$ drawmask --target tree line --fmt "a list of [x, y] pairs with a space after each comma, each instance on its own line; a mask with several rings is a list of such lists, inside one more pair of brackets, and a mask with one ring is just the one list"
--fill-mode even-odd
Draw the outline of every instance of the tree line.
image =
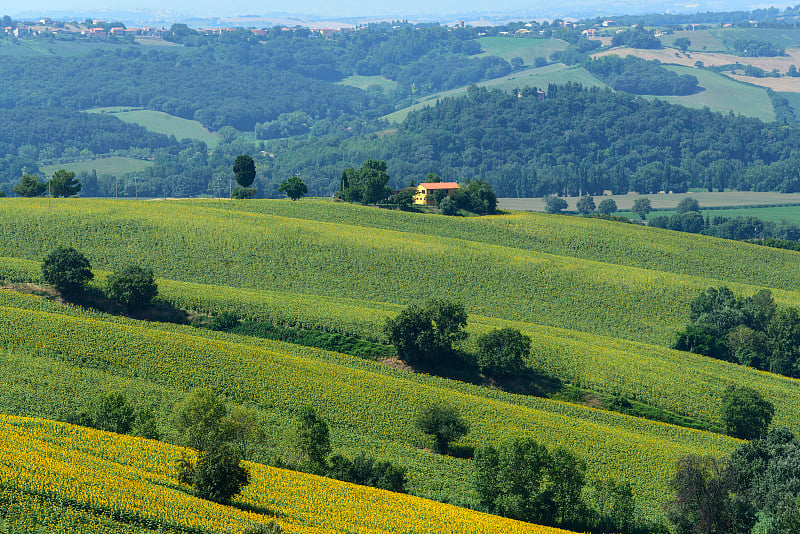
[[795, 307], [779, 307], [768, 290], [762, 290], [749, 297], [737, 296], [728, 288], [724, 286], [719, 288], [710, 288], [700, 293], [690, 304], [690, 324], [676, 336], [673, 348], [687, 351], [795, 378], [800, 377], [800, 310]]

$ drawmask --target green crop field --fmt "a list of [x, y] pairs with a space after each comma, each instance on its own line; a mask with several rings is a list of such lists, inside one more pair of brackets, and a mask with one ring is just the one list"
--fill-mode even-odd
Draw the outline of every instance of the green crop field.
[[376, 85], [385, 91], [389, 91], [397, 87], [397, 83], [384, 77], [379, 75], [369, 76], [354, 75], [345, 78], [338, 83], [359, 88], [365, 90], [371, 86]]
[[748, 40], [769, 41], [780, 47], [790, 47], [800, 45], [800, 30], [794, 29], [748, 28], [712, 28], [707, 31], [724, 42], [727, 48], [731, 50], [733, 49], [732, 45], [735, 40], [743, 39]]
[[758, 118], [765, 121], [771, 121], [775, 119], [774, 108], [764, 88], [746, 85], [717, 73], [695, 68], [672, 65], [665, 65], [665, 67], [680, 74], [690, 74], [697, 77], [700, 85], [704, 90], [693, 95], [685, 96], [658, 96], [659, 99], [693, 108], [700, 108], [707, 107], [713, 111], [726, 113], [730, 111], [736, 114]]
[[[479, 86], [494, 89], [509, 90], [526, 87], [537, 87], [543, 90], [547, 89], [548, 84], [580, 83], [586, 87], [605, 87], [606, 85], [581, 67], [568, 67], [560, 63], [538, 68], [532, 68], [519, 71], [503, 77], [474, 84]], [[461, 87], [426, 97], [423, 101], [385, 116], [387, 120], [397, 123], [402, 122], [411, 111], [434, 105], [441, 98], [458, 96], [466, 94], [467, 87]]]
[[800, 30], [794, 29], [746, 28], [711, 28], [706, 30], [688, 31], [677, 31], [659, 38], [665, 46], [673, 46], [675, 39], [686, 37], [691, 41], [689, 51], [718, 52], [733, 52], [733, 42], [738, 39], [767, 41], [786, 48], [800, 45]]
[[154, 132], [169, 135], [173, 135], [178, 139], [196, 139], [204, 142], [210, 147], [214, 147], [218, 142], [217, 135], [209, 131], [198, 122], [173, 116], [163, 112], [124, 107], [109, 107], [105, 108], [93, 108], [86, 111], [93, 113], [108, 113], [126, 122], [138, 124]]
[[[590, 476], [632, 479], [643, 515], [658, 515], [658, 502], [663, 499], [670, 466], [680, 454], [707, 452], [723, 454], [736, 445], [736, 440], [709, 433], [689, 430], [554, 401], [513, 395], [425, 375], [409, 373], [352, 357], [263, 340], [253, 344], [232, 335], [203, 333], [189, 327], [168, 327], [163, 332], [158, 325], [114, 322], [93, 314], [75, 313], [63, 314], [27, 309], [19, 304], [0, 307], [0, 345], [31, 356], [7, 356], [19, 375], [31, 377], [34, 373], [21, 369], [19, 365], [35, 365], [40, 373], [53, 361], [62, 361], [71, 375], [86, 367], [126, 380], [134, 379], [156, 394], [164, 387], [186, 392], [199, 383], [213, 388], [233, 402], [254, 406], [281, 431], [301, 404], [311, 403], [329, 421], [337, 448], [351, 455], [362, 449], [394, 460], [410, 468], [412, 490], [417, 494], [445, 496], [457, 502], [472, 502], [468, 461], [440, 456], [423, 449], [426, 439], [414, 425], [414, 414], [427, 403], [444, 399], [460, 408], [473, 428], [463, 443], [469, 445], [498, 440], [509, 433], [531, 433], [550, 446], [565, 443], [590, 461]], [[57, 381], [45, 374], [29, 385], [30, 404], [41, 405], [53, 394], [47, 384]], [[36, 400], [35, 389], [43, 390], [44, 398]], [[12, 374], [10, 362], [4, 372]]]
[[120, 176], [129, 172], [133, 172], [142, 170], [153, 164], [151, 162], [127, 157], [118, 157], [102, 158], [71, 163], [44, 165], [40, 166], [40, 170], [46, 174], [51, 175], [55, 172], [61, 169], [77, 173], [95, 171], [99, 174], [108, 174]]
[[509, 61], [516, 57], [522, 58], [525, 64], [529, 66], [533, 65], [536, 58], [541, 57], [548, 59], [553, 52], [560, 51], [566, 49], [568, 45], [565, 41], [558, 39], [538, 39], [503, 37], [500, 36], [496, 37], [484, 37], [477, 39], [484, 53], [480, 55], [488, 55], [497, 56]]
[[[688, 320], [688, 302], [702, 289], [723, 284], [746, 296], [768, 287], [782, 305], [800, 306], [798, 253], [695, 235], [579, 217], [520, 212], [480, 218], [454, 218], [398, 212], [333, 202], [249, 201], [220, 203], [211, 201], [140, 202], [91, 199], [9, 199], [0, 202], [0, 280], [37, 280], [39, 259], [58, 245], [67, 243], [84, 251], [97, 271], [99, 288], [109, 270], [132, 261], [155, 269], [162, 297], [177, 306], [207, 313], [231, 312], [241, 316], [380, 339], [381, 324], [407, 304], [443, 294], [463, 302], [470, 316], [468, 330], [472, 335], [511, 325], [532, 337], [531, 367], [571, 384], [629, 398], [707, 422], [718, 423], [721, 392], [730, 384], [751, 385], [776, 404], [776, 423], [800, 432], [799, 381], [665, 348]], [[314, 404], [330, 424], [335, 449], [352, 456], [361, 449], [408, 466], [413, 493], [474, 504], [468, 460], [432, 454], [414, 423], [414, 413], [428, 402], [444, 399], [460, 408], [474, 429], [460, 444], [468, 447], [512, 433], [530, 433], [551, 446], [563, 443], [589, 460], [589, 479], [607, 476], [632, 481], [641, 517], [659, 517], [673, 461], [687, 453], [727, 454], [738, 442], [729, 438], [561, 402], [513, 394], [393, 368], [383, 364], [316, 349], [183, 326], [135, 321], [0, 290], [0, 398], [0, 412], [54, 418], [85, 405], [106, 383], [129, 392], [146, 405], [155, 405], [167, 439], [171, 439], [169, 403], [199, 385], [208, 385], [234, 403], [256, 407], [262, 421], [273, 425], [275, 438], [268, 445], [270, 453], [285, 453], [281, 438], [301, 400]]]
[[[446, 293], [463, 301], [472, 313], [663, 344], [671, 342], [674, 334], [688, 319], [687, 303], [694, 292], [722, 280], [758, 287], [793, 290], [800, 284], [794, 254], [704, 237], [699, 250], [696, 236], [576, 218], [531, 214], [473, 220], [449, 220], [320, 202], [298, 203], [274, 201], [223, 204], [198, 201], [145, 203], [65, 199], [49, 204], [43, 200], [6, 199], [3, 204], [0, 246], [1, 255], [37, 260], [66, 241], [84, 250], [98, 268], [114, 268], [134, 257], [155, 270], [159, 277], [183, 281], [369, 300], [403, 305]], [[338, 266], [355, 265], [371, 278], [341, 276]], [[606, 304], [602, 307], [582, 305], [587, 295]], [[553, 223], [564, 227], [553, 233]], [[720, 260], [709, 265], [709, 255]]]

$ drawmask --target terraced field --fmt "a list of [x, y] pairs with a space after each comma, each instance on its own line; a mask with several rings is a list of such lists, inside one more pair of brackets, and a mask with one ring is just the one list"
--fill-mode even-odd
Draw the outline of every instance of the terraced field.
[[73, 533], [99, 533], [194, 532], [200, 534], [221, 532], [240, 533], [248, 526], [273, 520], [291, 532], [301, 534], [320, 534], [342, 532], [379, 534], [399, 532], [407, 529], [428, 534], [453, 532], [476, 533], [490, 531], [501, 533], [559, 534], [565, 531], [504, 519], [404, 495], [352, 485], [310, 475], [250, 464], [251, 482], [229, 507], [192, 497], [188, 488], [177, 481], [175, 459], [180, 457], [182, 449], [167, 444], [35, 419], [0, 416], [0, 437], [4, 445], [0, 450], [0, 516], [6, 516], [6, 524], [13, 532], [42, 531]]

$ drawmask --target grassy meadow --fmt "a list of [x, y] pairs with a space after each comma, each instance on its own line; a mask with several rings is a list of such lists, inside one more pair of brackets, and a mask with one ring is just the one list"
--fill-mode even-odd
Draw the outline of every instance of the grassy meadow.
[[540, 39], [514, 38], [498, 36], [496, 37], [484, 37], [477, 39], [483, 51], [482, 55], [498, 56], [508, 61], [516, 57], [521, 57], [526, 65], [533, 65], [536, 57], [543, 57], [549, 60], [550, 55], [554, 52], [566, 49], [568, 45], [565, 41], [558, 39]]
[[385, 91], [389, 91], [393, 89], [397, 86], [397, 82], [390, 80], [379, 75], [368, 76], [358, 75], [353, 75], [345, 78], [337, 83], [354, 87], [365, 90], [372, 86], [377, 86]]
[[96, 171], [98, 175], [101, 174], [108, 174], [118, 176], [131, 172], [143, 170], [153, 164], [148, 161], [127, 157], [113, 156], [115, 157], [101, 158], [71, 163], [44, 165], [40, 165], [40, 170], [46, 174], [51, 175], [55, 172], [62, 169], [76, 173]]
[[731, 112], [746, 116], [758, 118], [764, 121], [770, 121], [775, 120], [774, 108], [764, 88], [749, 86], [717, 73], [695, 68], [672, 65], [666, 65], [665, 67], [681, 75], [686, 74], [696, 76], [703, 91], [692, 95], [684, 96], [658, 96], [659, 99], [693, 108], [702, 108], [707, 107], [713, 111], [725, 113]]
[[[557, 63], [537, 68], [530, 68], [515, 72], [503, 77], [477, 83], [477, 86], [508, 91], [525, 87], [537, 87], [543, 90], [547, 89], [548, 84], [579, 83], [586, 87], [605, 87], [606, 85], [592, 75], [582, 67], [574, 66], [569, 67], [561, 63]], [[429, 106], [433, 106], [442, 98], [459, 96], [467, 93], [467, 87], [462, 87], [426, 96], [422, 101], [387, 115], [383, 117], [391, 122], [398, 123], [402, 122], [410, 112]]]
[[218, 136], [205, 128], [198, 122], [173, 116], [163, 112], [125, 107], [108, 107], [104, 108], [93, 108], [86, 111], [92, 113], [109, 113], [123, 121], [137, 124], [153, 132], [168, 135], [173, 135], [178, 139], [194, 139], [205, 142], [210, 147], [215, 147], [219, 140]]

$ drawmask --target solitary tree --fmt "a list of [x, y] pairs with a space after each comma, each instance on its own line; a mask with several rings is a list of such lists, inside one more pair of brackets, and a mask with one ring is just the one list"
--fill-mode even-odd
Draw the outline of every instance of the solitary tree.
[[470, 428], [469, 424], [461, 415], [457, 408], [448, 404], [432, 404], [423, 408], [417, 416], [417, 425], [424, 433], [432, 435], [434, 439], [435, 450], [442, 454], [446, 454], [449, 448], [449, 444], [454, 441], [467, 434]]
[[602, 200], [598, 206], [598, 212], [604, 215], [610, 215], [618, 210], [617, 206], [614, 200], [608, 198], [603, 200]]
[[107, 287], [106, 291], [109, 298], [118, 302], [130, 309], [142, 308], [149, 305], [158, 292], [152, 269], [142, 267], [134, 265], [127, 265], [120, 270], [114, 271], [108, 278], [106, 283]]
[[577, 203], [577, 208], [580, 214], [588, 214], [592, 212], [596, 209], [595, 203], [593, 197], [587, 195], [580, 198]]
[[632, 209], [633, 212], [640, 216], [642, 220], [646, 219], [648, 213], [652, 211], [652, 207], [650, 199], [646, 197], [640, 197], [635, 200]]
[[308, 193], [308, 189], [306, 185], [299, 176], [294, 176], [288, 180], [284, 180], [280, 185], [277, 192], [283, 192], [293, 201], [297, 200]]
[[525, 365], [524, 359], [530, 353], [531, 345], [531, 339], [513, 327], [494, 330], [480, 335], [477, 339], [478, 352], [477, 357], [477, 363], [483, 372], [497, 376], [513, 375], [524, 369]]
[[677, 204], [676, 210], [677, 214], [682, 214], [690, 212], [700, 212], [700, 205], [697, 199], [690, 197], [685, 197]]
[[63, 169], [55, 172], [49, 183], [49, 188], [50, 196], [55, 198], [62, 197], [70, 197], [77, 194], [81, 191], [82, 187], [81, 183], [76, 178], [76, 174], [73, 172], [69, 172]]
[[21, 181], [13, 188], [13, 192], [18, 195], [24, 197], [38, 197], [45, 193], [47, 189], [47, 185], [40, 180], [38, 176], [26, 174], [22, 176]]
[[52, 285], [62, 292], [68, 294], [81, 292], [93, 277], [89, 261], [82, 253], [71, 247], [59, 247], [51, 252], [44, 260], [42, 266], [42, 276], [45, 282]]
[[302, 406], [298, 413], [291, 431], [291, 437], [296, 449], [299, 453], [301, 460], [305, 462], [315, 471], [319, 473], [324, 472], [327, 466], [326, 460], [331, 451], [329, 430], [326, 422], [318, 416], [312, 406]]
[[233, 169], [238, 186], [232, 193], [232, 198], [241, 199], [250, 198], [255, 195], [256, 189], [251, 187], [256, 177], [255, 163], [251, 157], [247, 155], [241, 155], [236, 158]]
[[554, 195], [551, 195], [545, 198], [545, 210], [547, 213], [554, 214], [560, 213], [568, 207], [567, 202], [562, 198], [558, 197]]
[[242, 187], [250, 187], [254, 181], [256, 176], [255, 164], [252, 158], [247, 155], [241, 155], [236, 158], [233, 169], [237, 183]]
[[774, 415], [774, 405], [768, 401], [757, 391], [748, 387], [729, 386], [724, 393], [722, 400], [721, 420], [727, 434], [737, 438], [749, 440], [761, 438], [765, 436]]
[[675, 47], [680, 49], [681, 51], [685, 53], [691, 45], [691, 41], [688, 38], [682, 37], [677, 39], [672, 43]]

